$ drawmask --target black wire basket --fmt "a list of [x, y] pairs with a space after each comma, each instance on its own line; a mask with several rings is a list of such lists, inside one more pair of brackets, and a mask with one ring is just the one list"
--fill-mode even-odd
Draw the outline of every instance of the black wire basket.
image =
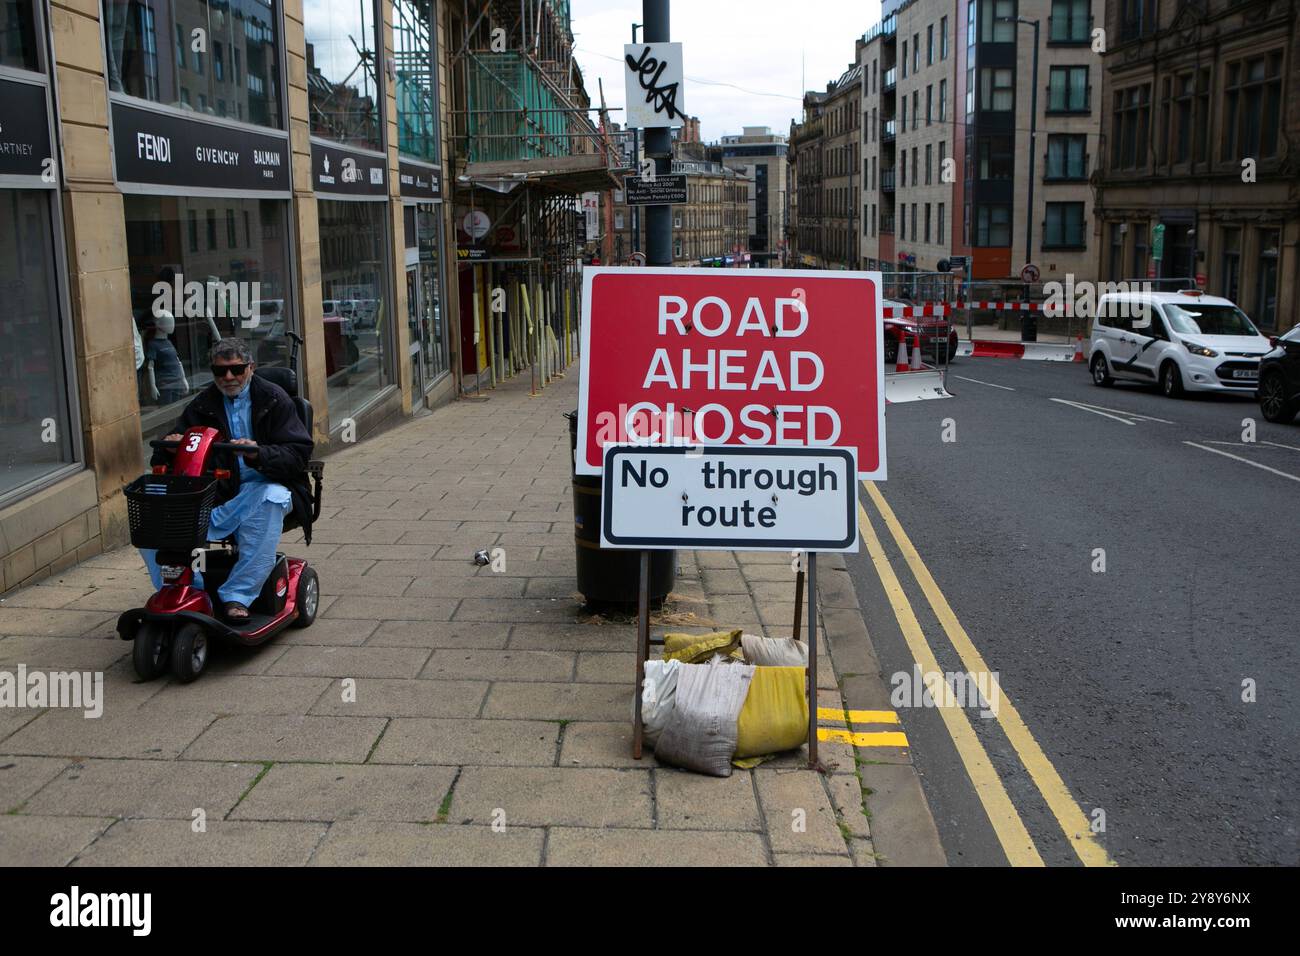
[[127, 501], [131, 543], [138, 548], [189, 551], [206, 546], [211, 512], [216, 492], [217, 481], [210, 477], [147, 474], [139, 477], [125, 487], [124, 492]]

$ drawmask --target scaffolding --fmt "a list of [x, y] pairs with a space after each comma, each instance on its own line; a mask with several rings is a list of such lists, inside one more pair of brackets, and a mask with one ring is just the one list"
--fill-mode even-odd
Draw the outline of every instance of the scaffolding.
[[[564, 373], [578, 352], [583, 243], [596, 237], [579, 235], [582, 193], [606, 193], [618, 185], [614, 175], [626, 159], [606, 133], [609, 126], [603, 110], [593, 109], [574, 58], [568, 3], [561, 0], [463, 0], [450, 16], [453, 176], [458, 215], [487, 223], [485, 235], [460, 234], [462, 269], [472, 293], [462, 309], [462, 321], [474, 331], [472, 345], [466, 337], [466, 388], [494, 387], [498, 381], [528, 371], [537, 390]], [[598, 113], [599, 125], [587, 114]]]

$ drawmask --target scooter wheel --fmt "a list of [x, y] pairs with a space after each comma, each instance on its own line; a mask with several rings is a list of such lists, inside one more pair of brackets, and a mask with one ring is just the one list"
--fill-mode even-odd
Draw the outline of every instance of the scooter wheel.
[[151, 681], [160, 676], [166, 669], [168, 660], [168, 632], [166, 628], [158, 624], [146, 621], [141, 623], [134, 638], [133, 655], [133, 664], [138, 677], [143, 681]]
[[210, 646], [208, 635], [198, 625], [186, 624], [180, 627], [173, 637], [171, 651], [171, 672], [174, 678], [183, 683], [191, 682], [201, 674], [207, 663]]
[[310, 626], [315, 620], [319, 606], [319, 583], [317, 573], [310, 567], [304, 567], [299, 577], [295, 602], [298, 613], [298, 617], [293, 621], [292, 626], [296, 628], [305, 628]]

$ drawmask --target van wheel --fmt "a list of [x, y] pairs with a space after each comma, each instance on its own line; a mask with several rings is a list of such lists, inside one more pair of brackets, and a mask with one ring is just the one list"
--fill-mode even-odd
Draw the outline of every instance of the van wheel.
[[1174, 362], [1167, 362], [1161, 367], [1160, 378], [1161, 393], [1170, 398], [1182, 398], [1184, 391], [1180, 371]]
[[196, 624], [183, 624], [177, 631], [172, 641], [171, 656], [171, 670], [173, 677], [182, 683], [189, 683], [196, 679], [204, 670], [208, 660], [210, 644], [207, 634]]
[[1106, 360], [1104, 354], [1098, 352], [1093, 358], [1091, 364], [1091, 371], [1094, 384], [1101, 387], [1108, 387], [1114, 385], [1114, 380], [1109, 373]]

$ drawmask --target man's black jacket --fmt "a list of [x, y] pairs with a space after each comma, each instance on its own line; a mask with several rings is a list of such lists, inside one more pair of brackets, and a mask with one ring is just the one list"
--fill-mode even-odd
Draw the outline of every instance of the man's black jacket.
[[[294, 514], [303, 528], [306, 541], [310, 542], [311, 512], [311, 496], [306, 468], [315, 444], [299, 416], [292, 400], [280, 387], [254, 374], [250, 383], [252, 436], [259, 448], [257, 458], [249, 463], [269, 481], [284, 485], [291, 491]], [[187, 406], [172, 431], [180, 434], [194, 426], [214, 427], [221, 433], [221, 440], [228, 441], [231, 434], [223, 395], [214, 383], [204, 388]], [[237, 457], [234, 452], [216, 451], [209, 463], [210, 467], [228, 469], [232, 476], [219, 482], [216, 503], [221, 504], [236, 496], [240, 483]], [[151, 464], [169, 464], [172, 452], [159, 448], [153, 456]]]

